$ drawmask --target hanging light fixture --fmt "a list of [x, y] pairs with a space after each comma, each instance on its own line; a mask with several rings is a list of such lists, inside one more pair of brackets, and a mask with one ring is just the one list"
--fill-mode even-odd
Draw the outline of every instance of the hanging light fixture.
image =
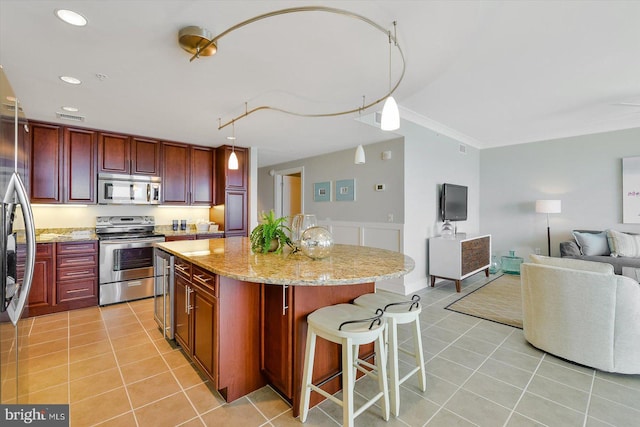
[[237, 156], [235, 152], [235, 122], [233, 122], [232, 125], [232, 136], [226, 138], [232, 141], [232, 151], [229, 157], [228, 162], [228, 169], [231, 170], [237, 170], [239, 167], [238, 160]]
[[[391, 94], [391, 59], [392, 55], [391, 36], [391, 32], [388, 30], [389, 50], [389, 82], [390, 94], [385, 101], [382, 112], [381, 121], [381, 129], [387, 131], [391, 131], [399, 129], [400, 125], [400, 118], [398, 106], [395, 100]], [[396, 21], [393, 22], [394, 28], [394, 43], [397, 44], [396, 33]]]
[[[362, 144], [359, 144], [356, 150], [355, 154], [354, 163], [357, 164], [365, 164], [366, 160], [365, 157], [365, 153]], [[362, 109], [361, 107], [359, 110], [359, 119], [361, 119], [361, 115]], [[363, 94], [363, 108], [365, 104], [365, 97]]]

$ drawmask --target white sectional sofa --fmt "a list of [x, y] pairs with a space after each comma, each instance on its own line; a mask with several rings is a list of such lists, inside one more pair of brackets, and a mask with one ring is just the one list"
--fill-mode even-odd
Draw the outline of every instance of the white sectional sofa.
[[640, 374], [640, 284], [631, 278], [614, 274], [613, 266], [609, 264], [565, 258], [554, 258], [532, 255], [529, 262], [522, 264], [521, 271], [523, 310], [523, 329], [526, 340], [536, 347], [559, 357], [604, 371], [631, 374]]

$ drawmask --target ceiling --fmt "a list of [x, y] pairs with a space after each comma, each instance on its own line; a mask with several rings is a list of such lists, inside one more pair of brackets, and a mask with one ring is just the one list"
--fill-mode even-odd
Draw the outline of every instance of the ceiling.
[[[201, 26], [216, 34], [259, 14], [299, 5], [322, 5], [352, 11], [390, 29], [397, 20], [397, 38], [406, 60], [406, 74], [394, 95], [404, 117], [481, 149], [485, 148], [622, 129], [640, 127], [640, 1], [282, 1], [126, 0], [98, 1], [0, 0], [0, 60], [29, 118], [211, 146], [226, 144], [232, 126], [218, 130], [219, 119], [224, 123], [252, 108], [267, 105], [308, 113], [349, 110], [382, 97], [389, 90], [389, 47], [387, 35], [361, 21], [323, 12], [294, 13], [265, 19], [231, 32], [218, 41], [218, 54], [189, 62], [190, 55], [177, 44], [177, 31], [188, 25]], [[236, 145], [258, 147], [259, 167], [382, 141], [396, 136], [358, 121], [358, 113], [328, 118], [303, 118], [270, 111], [259, 111], [235, 122]], [[90, 22], [84, 27], [72, 27], [53, 15], [61, 7], [81, 12]], [[62, 106], [76, 106], [83, 123], [57, 119]], [[394, 48], [391, 61], [393, 82], [398, 79], [402, 62]], [[58, 78], [67, 74], [83, 80], [80, 86], [67, 85]], [[368, 116], [382, 109], [381, 103], [361, 113]]]

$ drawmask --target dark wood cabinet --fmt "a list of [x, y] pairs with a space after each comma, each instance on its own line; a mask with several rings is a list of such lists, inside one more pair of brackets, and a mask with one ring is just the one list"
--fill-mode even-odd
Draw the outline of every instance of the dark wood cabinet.
[[170, 241], [190, 240], [195, 240], [197, 236], [189, 234], [191, 235], [179, 235], [169, 236], [165, 236], [165, 241], [169, 242]]
[[89, 130], [69, 128], [64, 128], [64, 156], [63, 169], [64, 173], [63, 200], [66, 203], [79, 203], [94, 204], [97, 202], [96, 195], [96, 187], [97, 133]]
[[293, 348], [292, 344], [293, 334], [293, 319], [290, 311], [289, 304], [292, 300], [293, 288], [289, 286], [261, 284], [261, 315], [263, 327], [261, 340], [263, 344], [261, 350], [261, 370], [269, 382], [289, 400], [293, 399]]
[[62, 126], [42, 123], [32, 123], [30, 127], [30, 138], [31, 142], [30, 147], [30, 198], [32, 203], [59, 203], [62, 201], [61, 192], [61, 187], [62, 179], [61, 174], [62, 166], [63, 130]]
[[98, 171], [107, 173], [160, 176], [161, 145], [159, 141], [121, 134], [104, 132], [100, 132], [98, 140]]
[[189, 204], [189, 198], [190, 184], [189, 175], [190, 169], [189, 146], [185, 144], [174, 143], [170, 142], [162, 142], [163, 157], [169, 161], [163, 162], [162, 169], [162, 200], [164, 204], [172, 204], [185, 205]]
[[[178, 343], [183, 349], [187, 355], [190, 355], [192, 347], [191, 342], [191, 337], [190, 318], [187, 305], [190, 300], [190, 279], [183, 274], [182, 275], [176, 267], [175, 279], [174, 277], [175, 297], [174, 307], [175, 317], [175, 338]], [[184, 261], [176, 260], [176, 266], [179, 262], [184, 265]]]
[[[51, 313], [55, 296], [55, 265], [54, 260], [55, 244], [51, 243], [38, 243], [36, 246], [36, 255], [34, 268], [33, 279], [28, 301], [28, 316], [34, 316]], [[22, 270], [19, 274], [19, 277], [23, 277], [24, 269], [24, 264], [22, 264]]]
[[98, 247], [96, 241], [85, 241], [81, 242], [60, 242], [56, 244], [56, 304], [61, 305], [66, 309], [94, 306], [98, 304]]
[[[248, 175], [249, 166], [248, 161], [248, 148], [224, 146], [217, 147], [215, 155], [215, 205], [224, 205], [224, 209], [218, 208], [211, 211], [210, 219], [218, 224], [225, 233], [225, 237], [248, 236], [247, 199]], [[238, 158], [239, 167], [236, 171], [228, 169], [228, 159], [233, 150]]]
[[212, 206], [214, 199], [213, 174], [214, 169], [213, 156], [213, 149], [205, 147], [192, 146], [190, 150], [190, 185], [191, 189], [190, 196], [190, 205], [201, 205]]

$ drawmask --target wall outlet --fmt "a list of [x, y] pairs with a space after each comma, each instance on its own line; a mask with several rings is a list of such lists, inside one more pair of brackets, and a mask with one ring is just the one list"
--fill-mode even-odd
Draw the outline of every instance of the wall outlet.
[[541, 249], [539, 248], [535, 248], [534, 251], [536, 255], [540, 255], [541, 253]]
[[389, 213], [387, 217], [387, 221], [389, 222], [393, 222], [394, 220], [394, 215], [391, 213]]
[[376, 184], [375, 187], [375, 191], [385, 191], [385, 184]]

